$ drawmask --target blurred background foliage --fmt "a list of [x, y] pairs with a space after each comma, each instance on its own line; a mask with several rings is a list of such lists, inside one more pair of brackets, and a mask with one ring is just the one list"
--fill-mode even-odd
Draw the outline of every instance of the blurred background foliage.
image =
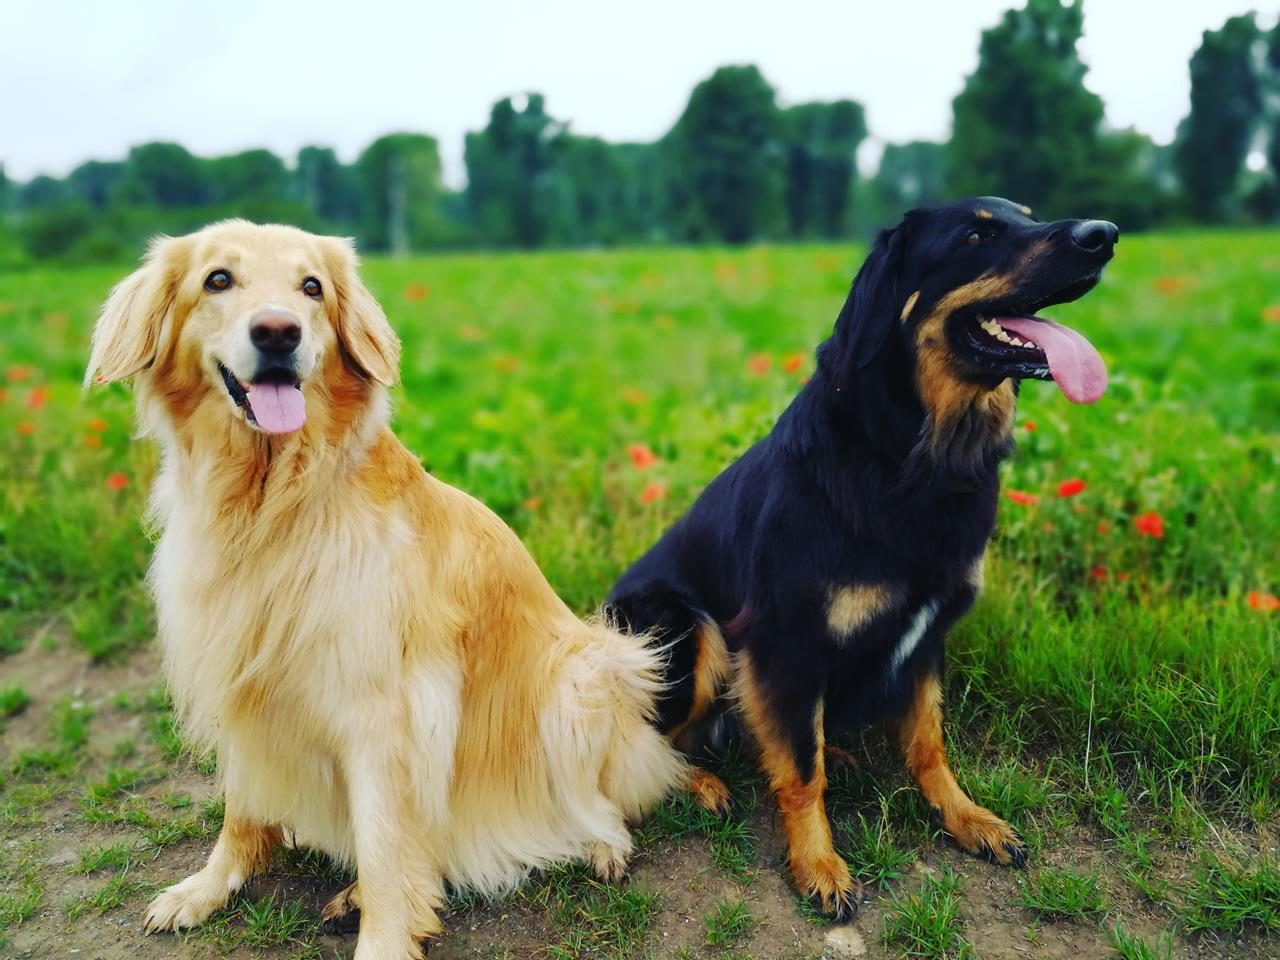
[[1102, 99], [1085, 86], [1086, 68], [1076, 50], [1084, 25], [1081, 2], [1029, 0], [982, 34], [977, 66], [954, 101], [951, 140], [886, 145], [874, 176], [861, 176], [854, 156], [869, 133], [861, 104], [848, 100], [779, 106], [773, 87], [755, 66], [724, 66], [696, 86], [672, 130], [653, 143], [614, 143], [576, 133], [534, 92], [494, 103], [486, 127], [465, 137], [466, 187], [456, 191], [443, 184], [437, 140], [422, 133], [395, 133], [376, 140], [349, 166], [326, 146], [307, 146], [290, 162], [264, 149], [205, 159], [172, 142], [139, 144], [123, 160], [85, 162], [62, 180], [42, 175], [21, 184], [0, 177], [0, 269], [48, 259], [87, 263], [131, 258], [153, 232], [181, 233], [223, 216], [290, 222], [313, 230], [355, 235], [366, 250], [402, 254], [431, 249], [580, 247], [830, 239], [869, 234], [910, 207], [959, 194], [999, 194], [1033, 205], [1040, 216], [1105, 215], [1129, 231], [1191, 223], [1265, 223], [1280, 220], [1280, 25], [1263, 31], [1253, 13], [1235, 17], [1205, 34], [1190, 62], [1191, 106], [1172, 145], [1162, 146], [1135, 130], [1109, 128]]

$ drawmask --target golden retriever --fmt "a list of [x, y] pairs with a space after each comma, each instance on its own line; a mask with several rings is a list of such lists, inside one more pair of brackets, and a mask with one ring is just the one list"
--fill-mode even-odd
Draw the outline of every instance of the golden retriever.
[[621, 875], [632, 844], [626, 824], [689, 776], [688, 769], [651, 723], [661, 666], [644, 641], [577, 618], [556, 595], [514, 533], [480, 502], [430, 476], [390, 431], [387, 389], [398, 377], [399, 342], [357, 273], [353, 244], [287, 227], [228, 220], [188, 236], [155, 240], [142, 266], [113, 291], [96, 325], [86, 382], [133, 378], [142, 433], [157, 438], [162, 457], [149, 512], [160, 536], [150, 570], [169, 687], [188, 738], [215, 750], [226, 801], [224, 827], [204, 869], [157, 895], [144, 918], [148, 932], [197, 925], [227, 902], [287, 834], [356, 868], [356, 882], [326, 906], [327, 919], [360, 908], [359, 960], [420, 957], [418, 940], [440, 933], [444, 883], [491, 894], [511, 888], [534, 867], [585, 857], [603, 879]]

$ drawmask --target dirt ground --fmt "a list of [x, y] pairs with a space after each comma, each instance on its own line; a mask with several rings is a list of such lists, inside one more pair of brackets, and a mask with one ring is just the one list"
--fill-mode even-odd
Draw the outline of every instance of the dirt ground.
[[[82, 960], [148, 960], [152, 958], [346, 957], [354, 950], [355, 933], [314, 932], [321, 905], [340, 888], [341, 879], [274, 872], [254, 879], [242, 896], [255, 901], [274, 894], [276, 903], [301, 903], [307, 933], [255, 944], [235, 935], [236, 919], [228, 923], [232, 935], [143, 936], [140, 916], [150, 892], [199, 868], [213, 843], [214, 831], [151, 850], [132, 868], [118, 906], [89, 901], [107, 874], [75, 872], [84, 852], [113, 844], [135, 842], [139, 831], [128, 823], [93, 823], [83, 815], [83, 785], [99, 778], [122, 739], [137, 743], [130, 765], [163, 759], [160, 748], [146, 739], [148, 717], [131, 705], [157, 687], [158, 665], [155, 651], [145, 648], [118, 666], [96, 666], [51, 638], [37, 638], [22, 652], [2, 662], [4, 685], [19, 683], [31, 694], [31, 706], [5, 723], [3, 756], [48, 742], [49, 708], [69, 695], [94, 713], [79, 768], [30, 810], [10, 811], [11, 822], [0, 826], [0, 838], [11, 887], [24, 868], [44, 889], [34, 913], [10, 928], [0, 953], [26, 960], [72, 957]], [[642, 929], [642, 944], [623, 951], [607, 945], [565, 948], [565, 920], [546, 899], [517, 895], [500, 904], [480, 904], [448, 913], [445, 935], [428, 950], [435, 959], [600, 956], [780, 960], [852, 957], [903, 957], [905, 944], [881, 942], [891, 892], [872, 888], [853, 924], [827, 926], [805, 917], [785, 878], [780, 830], [767, 800], [750, 817], [756, 860], [738, 880], [715, 865], [708, 840], [700, 837], [648, 841], [624, 883], [657, 896], [657, 907]], [[1017, 903], [1024, 875], [964, 855], [940, 839], [924, 845], [893, 889], [906, 892], [949, 866], [962, 881], [961, 933], [981, 958], [1086, 958], [1116, 956], [1107, 939], [1109, 920], [1120, 916], [1128, 930], [1152, 941], [1172, 923], [1167, 907], [1144, 901], [1122, 878], [1104, 844], [1078, 831], [1044, 846], [1041, 863], [1099, 870], [1110, 901], [1107, 921], [1045, 922]], [[199, 809], [215, 793], [212, 779], [183, 758], [131, 789], [131, 802], [150, 809], [163, 807], [162, 798], [190, 797], [189, 809]], [[1240, 938], [1206, 935], [1176, 939], [1173, 957], [1263, 959], [1280, 955], [1276, 942], [1255, 934]], [[707, 946], [706, 915], [720, 902], [744, 901], [753, 921], [731, 946]], [[1178, 880], [1179, 863], [1172, 855], [1161, 860], [1171, 882]]]

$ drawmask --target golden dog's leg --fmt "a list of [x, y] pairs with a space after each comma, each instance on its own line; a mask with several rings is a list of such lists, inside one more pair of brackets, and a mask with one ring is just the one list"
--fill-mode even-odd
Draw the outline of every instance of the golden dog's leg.
[[252, 874], [266, 865], [274, 848], [281, 842], [282, 834], [278, 826], [262, 824], [238, 815], [229, 796], [221, 833], [205, 867], [197, 873], [163, 891], [151, 902], [144, 919], [145, 933], [186, 928], [200, 924], [216, 910], [222, 907]]
[[742, 658], [738, 678], [738, 697], [743, 716], [759, 748], [760, 762], [775, 795], [787, 837], [789, 866], [798, 890], [825, 913], [839, 920], [851, 919], [857, 910], [861, 887], [852, 879], [848, 866], [835, 850], [824, 798], [826, 783], [822, 700], [815, 703], [811, 726], [798, 737], [785, 737], [762, 688], [757, 684], [749, 659]]
[[942, 690], [938, 675], [931, 673], [918, 680], [912, 704], [898, 727], [898, 739], [909, 770], [925, 798], [939, 813], [943, 828], [968, 852], [984, 855], [1001, 864], [1025, 866], [1026, 850], [1015, 831], [995, 814], [973, 802], [959, 786], [948, 764], [942, 730]]
[[443, 900], [440, 877], [418, 842], [425, 826], [406, 809], [405, 802], [414, 793], [404, 779], [403, 768], [387, 742], [373, 735], [374, 725], [369, 736], [353, 737], [353, 744], [358, 744], [346, 758], [358, 882], [348, 896], [356, 895], [361, 912], [359, 936], [353, 960], [422, 960], [418, 940], [438, 934], [443, 928], [433, 907]]

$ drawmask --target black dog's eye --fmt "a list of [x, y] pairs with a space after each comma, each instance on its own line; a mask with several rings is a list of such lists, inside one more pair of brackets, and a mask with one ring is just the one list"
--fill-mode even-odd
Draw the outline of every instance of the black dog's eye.
[[209, 274], [204, 283], [204, 290], [211, 292], [219, 292], [227, 290], [232, 284], [233, 279], [230, 273], [225, 270], [215, 270]]
[[322, 287], [318, 279], [312, 277], [308, 277], [303, 280], [301, 288], [305, 295], [314, 299], [321, 299], [322, 295]]
[[965, 243], [970, 246], [976, 246], [981, 244], [988, 237], [979, 231], [973, 230], [965, 237]]

